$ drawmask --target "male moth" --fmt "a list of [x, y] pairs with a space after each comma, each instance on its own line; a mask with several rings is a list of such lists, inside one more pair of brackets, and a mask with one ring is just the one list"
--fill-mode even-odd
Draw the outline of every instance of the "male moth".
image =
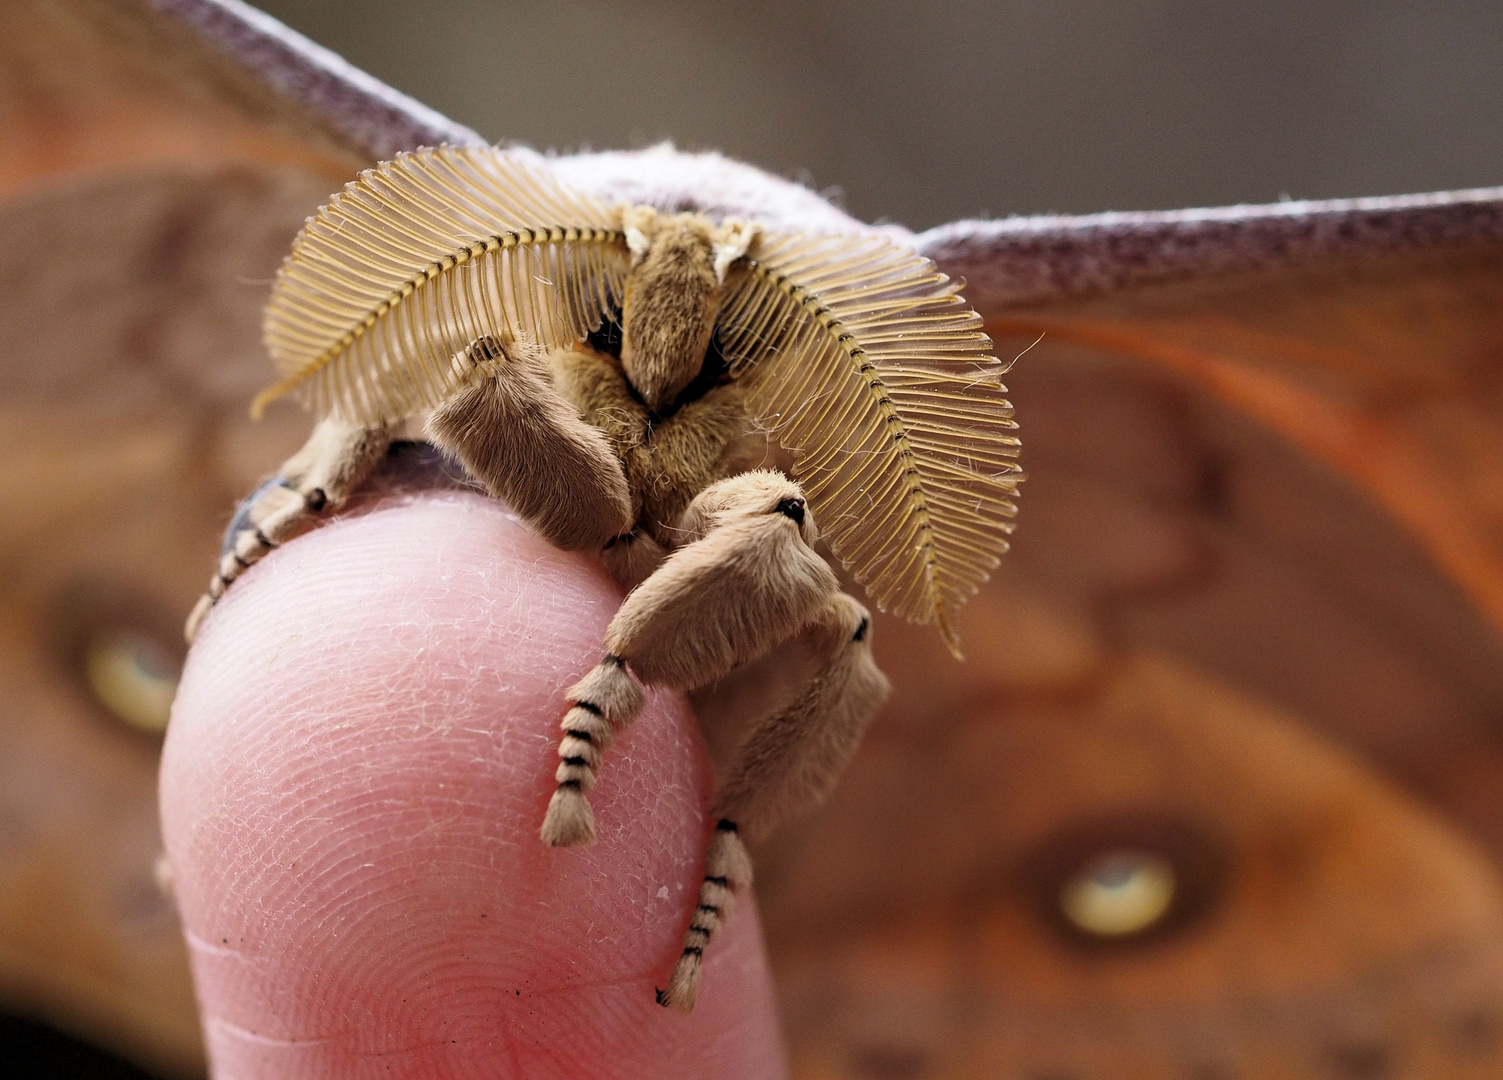
[[[662, 1004], [692, 1009], [704, 950], [751, 869], [741, 834], [757, 837], [831, 788], [888, 688], [870, 653], [870, 620], [814, 548], [820, 534], [880, 608], [937, 627], [955, 650], [950, 617], [995, 566], [1012, 525], [1019, 474], [1012, 412], [980, 318], [929, 260], [881, 236], [780, 233], [751, 221], [599, 203], [498, 149], [468, 146], [409, 152], [362, 174], [305, 225], [279, 273], [264, 320], [265, 343], [284, 377], [256, 402], [289, 393], [321, 417], [310, 439], [243, 512], [188, 635], [239, 574], [318, 515], [338, 509], [386, 452], [396, 423], [425, 413], [427, 436], [552, 544], [599, 554], [628, 595], [607, 630], [603, 659], [570, 690], [554, 790], [540, 832], [550, 846], [586, 845], [596, 836], [588, 796], [613, 738], [642, 708], [641, 683], [686, 691], [707, 685], [799, 634], [818, 657], [817, 672], [788, 704], [752, 725], [720, 787], [699, 897]], [[764, 432], [792, 454], [791, 474], [749, 465], [742, 442]]]
[[[784, 830], [755, 855], [794, 1074], [1321, 1074], [1377, 1069], [1432, 1077], [1502, 1074], [1500, 936], [1497, 717], [1503, 714], [1503, 501], [1498, 500], [1503, 404], [1491, 374], [1503, 352], [1503, 188], [1426, 195], [1193, 210], [951, 221], [920, 233], [885, 229], [957, 277], [1005, 357], [1045, 335], [1019, 375], [1029, 416], [1027, 550], [960, 612], [969, 665], [948, 668], [928, 628], [878, 619], [878, 652], [893, 681], [879, 746], [849, 773], [815, 830]], [[157, 803], [149, 744], [125, 736], [57, 646], [77, 628], [112, 629], [109, 596], [129, 596], [135, 629], [137, 612], [178, 607], [202, 581], [189, 553], [213, 546], [228, 495], [246, 490], [298, 418], [247, 438], [238, 418], [265, 364], [255, 334], [264, 283], [307, 215], [358, 170], [417, 146], [484, 141], [234, 0], [23, 0], [1, 6], [0, 68], [17, 87], [0, 237], [8, 274], [6, 499], [6, 734], [16, 803], [37, 843], [17, 848], [0, 965], [20, 1007], [176, 1072], [202, 1071], [202, 1045], [180, 935], [162, 910], [141, 907]], [[437, 1070], [467, 1058], [435, 1029], [470, 1022], [498, 1048], [521, 1032], [545, 1059], [577, 1061], [593, 1030], [498, 981], [437, 1019], [404, 980], [337, 1003], [340, 1017], [381, 1021], [329, 1026], [285, 980], [247, 1014], [241, 974], [294, 968], [324, 987], [350, 947], [373, 956], [384, 932], [437, 935], [454, 947], [402, 970], [424, 984], [450, 970], [494, 976], [495, 914], [474, 934], [410, 904], [361, 906], [362, 929], [312, 956], [276, 931], [306, 915], [301, 890], [274, 896], [249, 885], [227, 852], [198, 846], [180, 819], [166, 823], [189, 939], [214, 943], [234, 910], [266, 949], [195, 957], [233, 978], [200, 980], [203, 1009], [238, 1022], [209, 1029], [214, 1066], [237, 1075], [286, 1075], [263, 1033], [286, 1035], [280, 1054], [387, 1056], [420, 1024]], [[873, 232], [802, 189], [727, 159], [654, 150], [549, 158], [546, 170], [598, 198], [754, 220], [769, 230]], [[1094, 877], [1103, 854], [1174, 866], [1176, 891], [1144, 935], [1085, 940], [1062, 887]], [[285, 817], [233, 818], [254, 854], [289, 865], [299, 836]], [[438, 841], [459, 884], [502, 892], [502, 880], [447, 834]], [[245, 764], [193, 821], [258, 798], [264, 773]], [[659, 906], [660, 984], [694, 902]], [[195, 775], [181, 717], [161, 774], [169, 794]], [[552, 955], [526, 955], [519, 969], [551, 989], [569, 980]], [[541, 818], [556, 739], [529, 750]], [[50, 604], [83, 584], [85, 622]], [[1200, 838], [1226, 872], [1205, 892]], [[592, 794], [603, 837], [627, 828]], [[280, 872], [327, 884], [330, 862]], [[77, 896], [130, 898], [128, 920], [111, 904], [77, 904]], [[334, 776], [314, 774], [314, 796], [337, 798]], [[651, 1009], [641, 982], [609, 987]], [[716, 1040], [753, 1038], [735, 1015]], [[438, 791], [459, 777], [433, 768], [421, 778]], [[1312, 858], [1268, 862], [1296, 841]], [[718, 1058], [722, 1075], [748, 1071], [742, 1058]], [[497, 69], [486, 91], [506, 96], [508, 72]], [[585, 860], [539, 849], [545, 866]], [[995, 184], [970, 204], [1009, 201]], [[56, 828], [76, 857], [57, 861]], [[59, 801], [54, 790], [109, 794]]]

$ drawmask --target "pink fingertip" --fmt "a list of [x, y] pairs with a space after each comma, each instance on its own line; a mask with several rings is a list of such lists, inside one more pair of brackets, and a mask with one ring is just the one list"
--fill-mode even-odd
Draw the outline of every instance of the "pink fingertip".
[[751, 897], [741, 901], [710, 951], [698, 1010], [686, 1018], [654, 1003], [675, 961], [702, 870], [710, 770], [688, 706], [676, 696], [651, 693], [641, 718], [615, 743], [591, 797], [600, 840], [584, 850], [546, 849], [536, 835], [553, 783], [562, 692], [599, 658], [603, 631], [620, 598], [593, 562], [559, 552], [525, 531], [498, 502], [463, 492], [396, 498], [366, 514], [338, 520], [279, 550], [244, 576], [207, 620], [188, 660], [163, 757], [161, 799], [165, 839], [190, 950], [214, 1075], [221, 1080], [299, 1080], [376, 1077], [764, 1078], [784, 1076], [773, 995]]

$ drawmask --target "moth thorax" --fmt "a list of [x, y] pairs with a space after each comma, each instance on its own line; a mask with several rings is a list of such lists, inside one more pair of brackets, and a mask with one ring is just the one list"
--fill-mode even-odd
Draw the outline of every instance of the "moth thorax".
[[658, 219], [650, 243], [628, 277], [624, 291], [621, 360], [626, 375], [650, 409], [658, 410], [672, 403], [700, 372], [709, 344], [721, 298], [721, 286], [714, 267], [713, 225], [699, 215], [687, 214]]

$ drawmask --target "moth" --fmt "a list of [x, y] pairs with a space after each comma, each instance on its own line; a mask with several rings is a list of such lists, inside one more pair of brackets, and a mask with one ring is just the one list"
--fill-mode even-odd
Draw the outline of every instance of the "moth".
[[[1003, 357], [1038, 343], [1006, 378], [1027, 419], [1028, 510], [1014, 550], [957, 617], [970, 661], [951, 667], [933, 631], [881, 618], [877, 646], [894, 691], [846, 776], [806, 829], [784, 828], [758, 851], [758, 904], [773, 960], [793, 1076], [1478, 1076], [1503, 1072], [1503, 914], [1498, 883], [1503, 582], [1498, 489], [1503, 427], [1493, 371], [1503, 348], [1503, 189], [1437, 195], [1169, 212], [957, 221], [905, 239], [965, 285]], [[246, 425], [245, 404], [266, 379], [258, 328], [265, 286], [306, 216], [351, 175], [406, 148], [480, 138], [367, 78], [242, 5], [211, 0], [25, 0], [0, 6], [0, 69], [27, 92], [0, 115], [8, 150], [0, 240], [10, 290], [0, 312], [6, 404], [0, 724], [6, 739], [6, 838], [0, 966], [11, 1004], [173, 1073], [201, 1071], [204, 1052], [181, 933], [166, 911], [142, 919], [155, 845], [157, 756], [76, 678], [49, 634], [57, 625], [119, 657], [119, 624], [170, 652], [230, 505], [308, 434], [295, 409]], [[549, 163], [573, 186], [675, 212], [722, 178], [724, 214], [820, 232], [791, 186], [737, 164], [639, 152]], [[1141, 933], [1093, 934], [1059, 900], [1126, 849], [1126, 884], [1168, 864], [1176, 883]], [[531, 1003], [498, 994], [484, 1003], [485, 1023], [528, 1025]], [[527, 1029], [547, 1053], [576, 1049], [577, 1023]], [[47, 602], [82, 581], [81, 610], [54, 617]], [[184, 910], [190, 934], [219, 930], [212, 915]], [[221, 1030], [209, 1057], [238, 1074]], [[269, 903], [257, 930], [287, 916]], [[400, 1022], [381, 1049], [406, 1045]]]
[[[788, 704], [753, 723], [720, 785], [697, 903], [660, 1004], [687, 1011], [695, 1004], [704, 952], [752, 869], [742, 834], [755, 839], [830, 790], [889, 685], [871, 657], [870, 615], [841, 585], [815, 545], [822, 538], [879, 607], [918, 623], [933, 623], [958, 653], [951, 616], [994, 568], [1012, 530], [1020, 474], [1015, 420], [980, 318], [932, 262], [884, 237], [778, 231], [747, 220], [625, 204], [606, 206], [493, 147], [446, 147], [407, 153], [362, 174], [308, 221], [277, 277], [264, 321], [264, 341], [283, 376], [253, 406], [290, 393], [320, 418], [308, 442], [244, 508], [207, 590], [187, 623], [188, 639], [242, 572], [319, 517], [339, 510], [386, 452], [398, 424], [421, 414], [428, 438], [557, 548], [599, 554], [627, 596], [606, 632], [602, 660], [568, 691], [554, 792], [541, 819], [541, 841], [559, 848], [592, 843], [596, 831], [588, 797], [614, 740], [644, 705], [640, 684], [687, 692], [713, 683], [797, 635], [816, 658], [816, 673]], [[766, 466], [768, 439], [793, 455], [789, 474]]]

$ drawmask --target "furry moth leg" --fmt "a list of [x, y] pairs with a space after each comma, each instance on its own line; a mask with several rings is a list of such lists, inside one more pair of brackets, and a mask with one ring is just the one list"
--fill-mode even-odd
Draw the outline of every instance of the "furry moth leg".
[[262, 486], [245, 504], [227, 531], [223, 554], [207, 592], [199, 599], [187, 621], [184, 632], [190, 644], [206, 616], [232, 582], [275, 547], [306, 530], [318, 515], [338, 509], [371, 472], [392, 442], [392, 433], [386, 425], [361, 425], [330, 416], [318, 421], [305, 445], [284, 464], [276, 477]]
[[626, 478], [603, 433], [583, 421], [554, 388], [542, 352], [521, 342], [502, 343], [488, 336], [475, 342], [465, 354], [479, 376], [432, 414], [427, 425], [429, 437], [458, 461], [495, 496], [506, 502], [545, 539], [564, 550], [597, 552], [631, 527], [632, 506]]
[[641, 690], [626, 671], [622, 658], [609, 653], [588, 675], [567, 692], [571, 704], [560, 725], [564, 732], [558, 750], [560, 761], [555, 777], [557, 785], [548, 805], [539, 835], [549, 846], [570, 847], [591, 843], [596, 838], [593, 813], [586, 795], [594, 783], [604, 755], [618, 732], [634, 721], [644, 702]]
[[751, 862], [740, 837], [762, 838], [786, 817], [820, 802], [831, 790], [853, 754], [872, 716], [889, 693], [889, 684], [871, 656], [869, 612], [847, 594], [832, 595], [805, 633], [816, 655], [825, 659], [820, 669], [789, 705], [758, 722], [746, 735], [719, 790], [712, 811], [719, 821], [708, 851], [697, 904], [667, 988], [658, 992], [659, 1003], [688, 1013], [696, 1002], [705, 950], [727, 914], [735, 892], [751, 882]]
[[628, 591], [634, 589], [654, 573], [667, 557], [668, 551], [643, 530], [638, 528], [614, 538], [602, 551], [602, 558], [607, 570], [622, 589]]
[[835, 786], [859, 744], [869, 722], [890, 691], [890, 684], [874, 660], [871, 645], [871, 622], [868, 611], [851, 596], [839, 592], [828, 601], [804, 633], [815, 655], [824, 659], [821, 668], [788, 705], [756, 723], [745, 736], [717, 794], [713, 813], [734, 822], [754, 841], [767, 836], [780, 822], [821, 802]]
[[704, 874], [698, 894], [697, 904], [685, 934], [682, 950], [666, 988], [655, 991], [658, 1004], [686, 1013], [692, 1011], [697, 1000], [704, 953], [714, 933], [730, 912], [736, 893], [752, 883], [751, 861], [736, 824], [728, 819], [721, 819], [717, 824], [706, 853]]
[[645, 684], [686, 691], [717, 679], [741, 663], [759, 657], [807, 624], [839, 587], [833, 573], [811, 547], [817, 536], [800, 487], [777, 472], [752, 472], [718, 482], [699, 494], [684, 515], [684, 528], [693, 541], [673, 551], [657, 571], [630, 593], [606, 630], [606, 658], [569, 694], [573, 704], [564, 718], [557, 786], [540, 828], [543, 841], [559, 847], [587, 843], [594, 839], [593, 818], [585, 795], [595, 782], [607, 740], [634, 718], [642, 701], [627, 669]]

